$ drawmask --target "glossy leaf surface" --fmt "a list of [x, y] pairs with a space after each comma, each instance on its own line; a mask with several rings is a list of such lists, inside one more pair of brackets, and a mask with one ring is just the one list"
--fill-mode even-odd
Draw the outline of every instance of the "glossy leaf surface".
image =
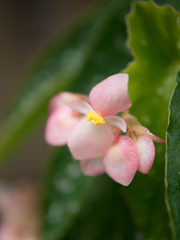
[[70, 229], [68, 229], [67, 233], [63, 240], [83, 240], [87, 239], [100, 240], [117, 240], [121, 239], [128, 240], [143, 240], [142, 235], [138, 231], [132, 221], [129, 211], [123, 198], [120, 193], [121, 186], [117, 183], [116, 183], [106, 175], [102, 175], [104, 176], [99, 177], [94, 186], [92, 191], [84, 205]]
[[179, 202], [180, 198], [180, 75], [179, 73], [177, 80], [177, 85], [175, 88], [171, 101], [169, 109], [170, 114], [169, 119], [169, 125], [167, 131], [167, 143], [166, 166], [166, 174], [167, 194], [166, 192], [167, 198], [167, 204], [170, 216], [170, 218], [171, 222], [170, 222], [173, 233], [173, 239], [180, 239], [180, 206]]
[[48, 169], [44, 186], [43, 201], [42, 203], [44, 207], [43, 212], [44, 212], [43, 221], [43, 228], [42, 235], [41, 239], [46, 240], [51, 240], [57, 239], [62, 236], [74, 217], [78, 212], [81, 207], [84, 198], [92, 187], [93, 181], [96, 179], [84, 176], [81, 171], [80, 166], [78, 161], [72, 161], [69, 149], [65, 146], [66, 147], [57, 148], [55, 153], [48, 159], [48, 164], [46, 168]]
[[[167, 5], [162, 7], [157, 6], [152, 2], [136, 2], [132, 8], [131, 13], [127, 16], [127, 21], [129, 32], [129, 38], [128, 43], [133, 52], [135, 59], [125, 70], [130, 76], [130, 81], [129, 88], [132, 105], [130, 112], [138, 118], [141, 124], [148, 128], [154, 134], [164, 139], [167, 125], [168, 115], [168, 104], [175, 84], [175, 80], [180, 61], [180, 52], [178, 47], [180, 32], [177, 22], [179, 15], [173, 8]], [[145, 175], [137, 173], [132, 183], [128, 188], [124, 188], [124, 192], [131, 207], [134, 216], [142, 231], [147, 239], [171, 239], [168, 217], [164, 200], [164, 166], [165, 160], [164, 156], [165, 148], [163, 144], [156, 144], [156, 156], [154, 164], [149, 175]]]

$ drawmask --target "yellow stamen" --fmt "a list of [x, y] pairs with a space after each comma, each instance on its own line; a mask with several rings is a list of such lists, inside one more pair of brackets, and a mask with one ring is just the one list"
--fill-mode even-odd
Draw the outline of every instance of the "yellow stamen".
[[96, 113], [91, 111], [89, 112], [88, 113], [86, 117], [87, 121], [92, 121], [90, 122], [96, 125], [101, 124], [105, 124], [105, 122], [103, 118]]

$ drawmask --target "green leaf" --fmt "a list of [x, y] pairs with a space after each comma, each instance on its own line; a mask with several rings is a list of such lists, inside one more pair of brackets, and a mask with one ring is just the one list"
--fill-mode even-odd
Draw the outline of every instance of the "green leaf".
[[52, 240], [57, 239], [62, 236], [74, 217], [78, 212], [82, 204], [85, 197], [92, 187], [93, 183], [95, 179], [91, 177], [87, 177], [82, 174], [78, 161], [72, 161], [71, 156], [69, 150], [66, 145], [65, 147], [57, 148], [57, 149], [48, 160], [47, 171], [43, 194], [43, 210], [44, 214], [43, 219], [43, 228], [42, 235], [41, 239], [46, 240]]
[[178, 11], [180, 10], [180, 1], [178, 0], [155, 0], [155, 4], [156, 3], [161, 6], [161, 5], [168, 4], [169, 4], [173, 7]]
[[[4, 160], [6, 155], [10, 153], [20, 140], [24, 136], [31, 132], [41, 118], [44, 117], [47, 111], [49, 99], [59, 91], [70, 90], [79, 92], [81, 90], [76, 86], [81, 86], [84, 92], [88, 92], [92, 85], [100, 81], [105, 76], [121, 70], [131, 58], [125, 53], [125, 60], [118, 60], [119, 54], [122, 50], [124, 39], [121, 38], [121, 27], [119, 28], [115, 39], [109, 38], [113, 43], [113, 47], [108, 47], [107, 51], [109, 55], [108, 58], [101, 53], [101, 47], [106, 47], [102, 44], [108, 44], [109, 42], [104, 40], [110, 25], [116, 16], [121, 23], [123, 17], [119, 14], [123, 7], [129, 3], [129, 1], [118, 1], [116, 0], [106, 4], [97, 10], [91, 15], [85, 19], [83, 19], [72, 29], [71, 33], [63, 40], [57, 40], [43, 56], [39, 60], [35, 68], [34, 68], [26, 79], [29, 83], [22, 91], [16, 103], [12, 108], [9, 115], [1, 126], [0, 129], [0, 163]], [[91, 67], [95, 65], [96, 69], [95, 74], [91, 72]], [[117, 30], [117, 25], [108, 31], [111, 35], [111, 31]], [[123, 38], [125, 26], [123, 24]], [[102, 70], [106, 70], [103, 73], [101, 76]], [[110, 48], [114, 48], [112, 53]]]
[[[154, 134], [164, 139], [167, 125], [169, 100], [175, 84], [175, 79], [179, 68], [180, 62], [179, 40], [180, 32], [177, 22], [179, 15], [173, 8], [167, 5], [162, 7], [157, 6], [152, 2], [136, 2], [133, 6], [127, 20], [129, 36], [128, 44], [132, 51], [135, 59], [125, 70], [129, 75], [130, 79], [129, 84], [129, 91], [132, 104], [131, 113], [139, 119], [140, 123], [146, 127]], [[163, 144], [155, 144], [156, 148], [156, 156], [154, 164], [149, 175], [145, 175], [137, 173], [134, 180], [128, 188], [124, 188], [123, 191], [131, 207], [135, 220], [141, 229], [147, 239], [170, 239], [170, 232], [167, 213], [164, 201], [164, 165], [165, 161], [164, 156], [165, 148]]]
[[177, 84], [174, 91], [169, 108], [169, 125], [167, 131], [167, 142], [166, 165], [166, 184], [167, 188], [166, 190], [167, 204], [171, 222], [170, 221], [170, 225], [172, 229], [173, 235], [173, 239], [180, 239], [180, 206], [179, 202], [180, 198], [180, 75], [179, 73], [177, 80]]
[[142, 240], [143, 238], [141, 234], [137, 231], [135, 226], [131, 219], [130, 214], [128, 210], [125, 202], [123, 198], [120, 193], [120, 185], [112, 180], [106, 175], [101, 176], [98, 180], [94, 186], [92, 191], [80, 212], [74, 222], [71, 228], [69, 228], [65, 236], [62, 240], [83, 240], [87, 239], [92, 240], [117, 240], [122, 239], [127, 240], [131, 239], [132, 240]]

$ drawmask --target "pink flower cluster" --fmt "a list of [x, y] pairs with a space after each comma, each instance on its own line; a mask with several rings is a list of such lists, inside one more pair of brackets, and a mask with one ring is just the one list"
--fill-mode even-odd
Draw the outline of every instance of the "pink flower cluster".
[[23, 181], [12, 185], [8, 185], [1, 182], [0, 185], [0, 212], [1, 216], [0, 233], [0, 240], [39, 240], [40, 220], [38, 208], [40, 200], [37, 186], [32, 183]]
[[[115, 181], [124, 185], [129, 185], [137, 171], [145, 174], [149, 173], [153, 163], [155, 155], [155, 148], [152, 140], [163, 143], [165, 141], [148, 132], [150, 131], [141, 125], [136, 118], [128, 113], [127, 109], [131, 107], [131, 102], [128, 93], [128, 74], [121, 73], [111, 76], [95, 86], [90, 92], [89, 97], [85, 95], [63, 92], [53, 97], [50, 103], [50, 115], [46, 125], [45, 138], [48, 143], [52, 145], [59, 146], [67, 144], [74, 159], [80, 160], [82, 171], [87, 175], [97, 175], [105, 172]], [[114, 115], [122, 111], [122, 117]], [[127, 135], [120, 135], [121, 129]]]

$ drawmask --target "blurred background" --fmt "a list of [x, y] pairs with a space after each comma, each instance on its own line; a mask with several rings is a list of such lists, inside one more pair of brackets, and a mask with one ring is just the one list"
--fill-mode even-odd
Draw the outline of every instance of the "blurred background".
[[[72, 20], [82, 14], [84, 10], [93, 8], [93, 6], [106, 1], [104, 0], [65, 0], [25, 0], [7, 0], [5, 1], [1, 0], [0, 3], [0, 79], [1, 83], [0, 94], [0, 120], [2, 120], [7, 110], [7, 106], [10, 106], [16, 93], [16, 91], [23, 81], [23, 78], [41, 49], [57, 36], [61, 35], [68, 24], [72, 23]], [[47, 147], [47, 145], [44, 140], [44, 127], [43, 125], [39, 131], [25, 142], [23, 149], [22, 149], [15, 153], [13, 157], [11, 156], [12, 161], [7, 162], [0, 171], [0, 179], [10, 181], [21, 178], [26, 178], [36, 180], [39, 178], [43, 162], [42, 161], [44, 152]]]

